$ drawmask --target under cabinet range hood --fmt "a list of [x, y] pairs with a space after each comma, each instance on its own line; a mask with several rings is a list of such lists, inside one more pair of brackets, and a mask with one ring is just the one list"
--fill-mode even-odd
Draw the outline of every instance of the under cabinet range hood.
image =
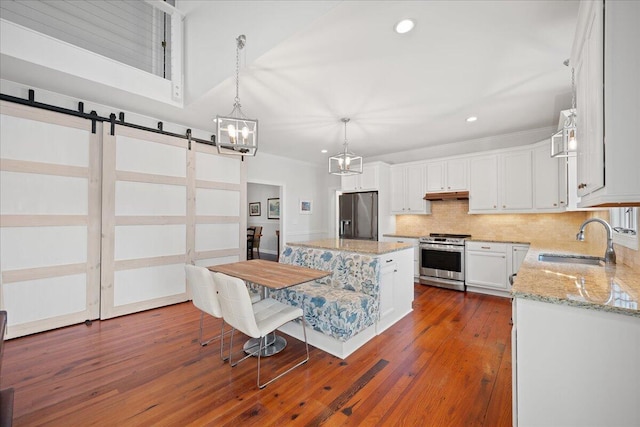
[[430, 193], [426, 193], [423, 199], [428, 201], [449, 200], [462, 200], [469, 199], [469, 191], [459, 191], [457, 192], [448, 192]]

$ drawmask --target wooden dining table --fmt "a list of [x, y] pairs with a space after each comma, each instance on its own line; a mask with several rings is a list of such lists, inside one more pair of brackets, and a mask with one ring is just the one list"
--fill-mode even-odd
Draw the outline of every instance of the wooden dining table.
[[[267, 290], [271, 289], [275, 290], [282, 289], [328, 276], [331, 272], [311, 268], [257, 259], [254, 259], [232, 263], [216, 265], [207, 267], [210, 271], [222, 273], [249, 282], [262, 286], [263, 290], [263, 297], [267, 297]], [[274, 333], [268, 338], [261, 355], [264, 356], [270, 356], [279, 352], [286, 347], [286, 339]], [[244, 348], [247, 352], [257, 345], [257, 340], [252, 338], [245, 343]]]

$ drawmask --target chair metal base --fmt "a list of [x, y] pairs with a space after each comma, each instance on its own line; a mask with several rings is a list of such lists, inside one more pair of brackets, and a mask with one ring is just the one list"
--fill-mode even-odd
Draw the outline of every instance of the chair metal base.
[[225, 331], [224, 328], [224, 320], [222, 320], [221, 330], [220, 334], [217, 335], [203, 342], [203, 325], [205, 313], [201, 311], [199, 330], [199, 335], [198, 340], [201, 347], [207, 346], [211, 342], [216, 339], [220, 339], [220, 358], [225, 362], [228, 358], [223, 355], [224, 350], [224, 335], [232, 332], [232, 329]]
[[[260, 383], [261, 363], [262, 352], [266, 349], [262, 347], [267, 337], [263, 337], [264, 339], [258, 339], [258, 348], [252, 352], [244, 351], [248, 353], [239, 360], [234, 363], [232, 360], [232, 351], [234, 332], [233, 328], [230, 337], [229, 362], [233, 368], [239, 363], [248, 358], [253, 356], [257, 356], [257, 384], [260, 390], [262, 389], [274, 381], [290, 372], [294, 369], [306, 363], [309, 359], [309, 354], [308, 343], [306, 333], [306, 325], [303, 315], [301, 318], [304, 338], [306, 357], [302, 360], [263, 384]], [[281, 337], [276, 336], [276, 341]]]
[[268, 357], [276, 354], [282, 351], [286, 347], [287, 343], [285, 338], [275, 334], [270, 334], [266, 337], [262, 338], [251, 338], [244, 344], [243, 349], [246, 353], [257, 357], [255, 350], [260, 345], [260, 341], [264, 340], [261, 353], [259, 354], [263, 357]]

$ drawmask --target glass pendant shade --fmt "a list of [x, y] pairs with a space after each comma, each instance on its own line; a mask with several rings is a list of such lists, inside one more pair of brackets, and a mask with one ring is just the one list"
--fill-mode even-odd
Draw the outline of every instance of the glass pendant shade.
[[[562, 128], [551, 137], [551, 157], [568, 157], [577, 152], [577, 130], [576, 115], [577, 117], [576, 102], [575, 73], [575, 69], [571, 68], [572, 108], [568, 112], [563, 124]], [[569, 59], [563, 62], [565, 66], [569, 66]], [[563, 110], [562, 115], [567, 114]]]
[[258, 138], [258, 120], [243, 118], [245, 117], [223, 116], [218, 115], [216, 118], [217, 125], [216, 140], [216, 144], [218, 148], [218, 152], [222, 154], [229, 154], [255, 156], [258, 146], [257, 142]]
[[572, 108], [563, 126], [564, 127], [551, 137], [551, 157], [568, 157], [577, 151], [577, 146], [576, 131], [577, 131], [575, 110]]
[[333, 156], [329, 157], [329, 173], [331, 174], [344, 176], [349, 175], [363, 174], [363, 160], [361, 156], [357, 156], [353, 153], [349, 152], [346, 133], [347, 123], [351, 120], [348, 118], [342, 118], [341, 120], [344, 124], [344, 140], [343, 151]]
[[216, 115], [216, 145], [220, 154], [228, 154], [246, 156], [255, 156], [258, 146], [258, 120], [246, 118], [243, 113], [241, 108], [239, 94], [239, 51], [244, 47], [246, 40], [245, 35], [240, 35], [236, 40], [236, 95], [234, 100], [233, 109], [227, 116]]
[[343, 152], [329, 157], [329, 173], [337, 175], [350, 175], [361, 174], [363, 171], [363, 160], [361, 156], [357, 156], [349, 152]]

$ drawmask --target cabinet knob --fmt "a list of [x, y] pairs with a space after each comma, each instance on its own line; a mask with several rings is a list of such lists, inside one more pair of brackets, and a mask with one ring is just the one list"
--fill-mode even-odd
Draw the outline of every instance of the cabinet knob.
[[451, 189], [451, 187], [449, 186], [446, 188]]
[[557, 203], [554, 203], [553, 206], [557, 206]]
[[578, 185], [578, 189], [582, 189], [587, 187], [587, 184], [586, 183], [582, 183]]
[[497, 206], [495, 205], [493, 205], [494, 210]]
[[503, 205], [503, 208], [506, 208], [506, 205]]

